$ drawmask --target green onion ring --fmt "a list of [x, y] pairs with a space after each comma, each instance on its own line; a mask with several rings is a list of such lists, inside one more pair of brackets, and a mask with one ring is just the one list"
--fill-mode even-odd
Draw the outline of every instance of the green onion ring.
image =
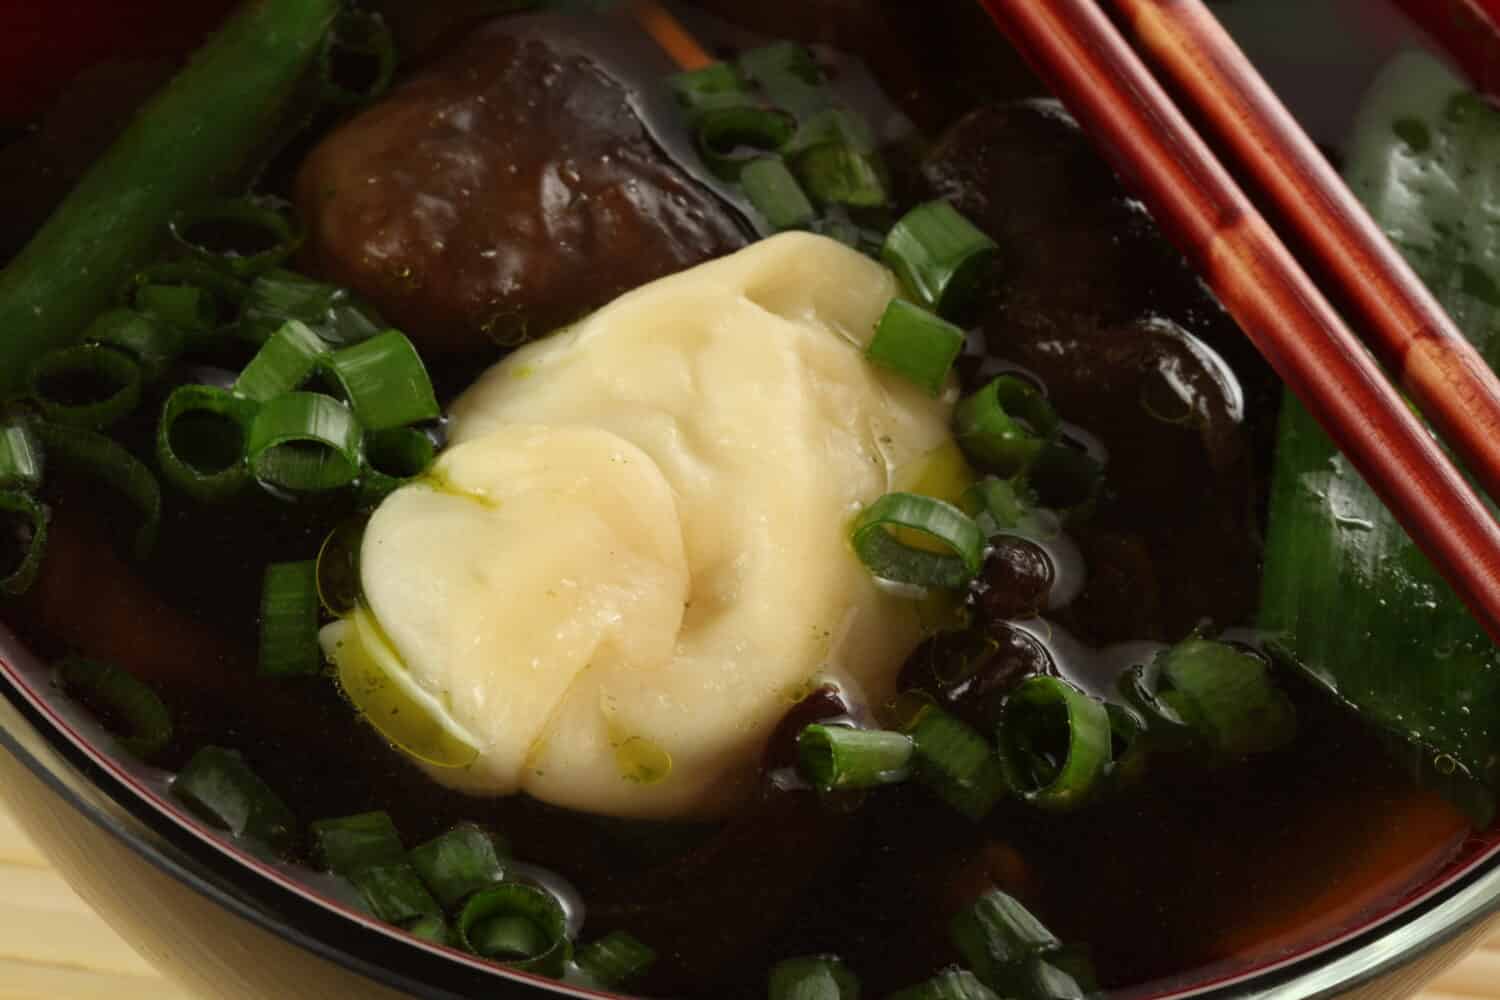
[[6, 576], [0, 577], [0, 594], [16, 596], [27, 592], [34, 582], [46, 550], [47, 532], [50, 519], [50, 510], [28, 494], [15, 491], [0, 491], [0, 527], [10, 522], [31, 534], [26, 541], [26, 548], [20, 559]]
[[505, 860], [509, 852], [509, 846], [496, 835], [472, 823], [462, 823], [411, 851], [409, 859], [431, 892], [448, 908], [454, 907], [474, 893], [502, 881], [505, 873]]
[[877, 154], [861, 150], [845, 142], [825, 142], [803, 150], [792, 157], [792, 167], [803, 187], [813, 200], [821, 204], [845, 205], [857, 208], [875, 208], [886, 205], [890, 200], [884, 165]]
[[877, 325], [874, 335], [866, 349], [866, 356], [872, 363], [891, 370], [911, 381], [933, 397], [941, 395], [950, 370], [963, 349], [965, 335], [962, 330], [920, 306], [899, 298], [889, 303]]
[[770, 970], [767, 996], [769, 1000], [857, 1000], [860, 995], [859, 982], [847, 965], [835, 955], [811, 955], [782, 960]]
[[909, 776], [914, 747], [911, 738], [903, 733], [860, 729], [847, 726], [813, 724], [804, 728], [797, 738], [798, 768], [803, 777], [821, 791], [845, 788], [869, 788], [903, 781]]
[[774, 232], [806, 227], [816, 219], [816, 210], [791, 172], [779, 158], [762, 157], [745, 164], [740, 173], [739, 180], [750, 203]]
[[374, 506], [396, 489], [424, 473], [434, 459], [436, 450], [431, 438], [425, 432], [413, 427], [398, 427], [372, 432], [365, 436], [366, 469], [359, 488], [359, 500], [362, 505]]
[[998, 989], [1026, 962], [1035, 957], [1056, 952], [1061, 946], [1059, 939], [1016, 899], [996, 888], [983, 894], [969, 906], [955, 914], [950, 923], [950, 936], [965, 965], [987, 984]]
[[605, 989], [614, 989], [643, 974], [654, 964], [657, 956], [654, 950], [627, 932], [617, 930], [580, 948], [576, 955], [575, 962], [594, 984]]
[[399, 331], [388, 330], [364, 342], [338, 350], [324, 360], [324, 369], [338, 382], [354, 414], [366, 430], [377, 431], [436, 418], [441, 412], [423, 362], [411, 341]]
[[911, 737], [915, 746], [916, 778], [936, 795], [959, 812], [973, 819], [982, 819], [1008, 791], [1005, 778], [989, 741], [975, 729], [925, 698], [898, 700], [897, 714], [903, 717], [901, 729]]
[[150, 760], [166, 748], [172, 739], [173, 725], [169, 711], [155, 691], [128, 671], [116, 665], [77, 657], [68, 657], [57, 665], [57, 683], [67, 695], [123, 726], [124, 732], [114, 733], [122, 747], [141, 760]]
[[243, 455], [249, 427], [256, 411], [255, 404], [216, 387], [201, 385], [179, 386], [168, 398], [157, 428], [155, 447], [158, 465], [166, 479], [183, 492], [202, 502], [219, 502], [234, 496], [248, 484], [250, 477]]
[[[859, 558], [874, 575], [894, 582], [954, 589], [963, 588], [981, 571], [986, 540], [977, 524], [956, 507], [942, 500], [908, 493], [889, 493], [870, 505], [855, 519], [851, 533], [851, 542]], [[909, 546], [892, 535], [889, 528], [904, 528], [934, 539], [949, 549], [951, 554], [927, 551]]]
[[891, 994], [886, 1000], [1001, 1000], [1000, 996], [985, 985], [971, 972], [954, 966], [940, 971], [937, 975], [922, 983]]
[[961, 449], [972, 459], [985, 464], [1002, 476], [1013, 476], [1027, 469], [1042, 450], [1045, 440], [1057, 430], [1059, 420], [1051, 405], [1033, 384], [1017, 376], [1003, 374], [961, 401], [954, 411], [955, 437]]
[[259, 402], [263, 402], [299, 388], [313, 372], [320, 360], [328, 352], [328, 345], [304, 322], [293, 319], [285, 322], [262, 344], [259, 351], [242, 370], [233, 387], [235, 395]]
[[215, 746], [207, 746], [197, 751], [172, 781], [170, 793], [205, 821], [234, 835], [252, 838], [284, 854], [298, 842], [298, 825], [295, 815], [281, 799], [250, 767], [239, 752]]
[[746, 164], [762, 155], [779, 151], [796, 136], [796, 119], [781, 109], [744, 105], [705, 109], [697, 118], [695, 137], [698, 150], [704, 162], [713, 173], [725, 180], [735, 181]]
[[[56, 350], [39, 358], [30, 371], [28, 388], [41, 414], [54, 423], [70, 426], [97, 429], [109, 426], [131, 413], [141, 401], [142, 369], [133, 359], [115, 348], [94, 344], [81, 344]], [[108, 387], [108, 394], [80, 402], [72, 402], [55, 394], [57, 381], [88, 380]]]
[[300, 562], [274, 563], [266, 567], [263, 579], [260, 612], [259, 653], [259, 673], [268, 677], [315, 676], [321, 672], [323, 661], [319, 640], [319, 602], [315, 561], [309, 560]]
[[0, 489], [32, 490], [39, 486], [43, 477], [44, 459], [39, 442], [27, 419], [18, 414], [8, 419], [0, 420]]
[[[172, 237], [195, 257], [211, 264], [222, 266], [236, 276], [252, 276], [279, 265], [299, 249], [304, 235], [279, 200], [267, 197], [245, 196], [237, 198], [214, 200], [189, 211], [179, 212], [168, 225]], [[192, 235], [195, 227], [228, 224], [261, 231], [270, 237], [270, 247], [248, 253], [231, 250], [215, 250], [194, 239]]]
[[[346, 8], [338, 17], [327, 35], [319, 59], [320, 79], [324, 100], [337, 105], [360, 105], [377, 98], [387, 90], [395, 73], [397, 58], [396, 48], [390, 28], [379, 14]], [[374, 76], [367, 87], [358, 90], [347, 87], [337, 81], [335, 63], [341, 51], [373, 58], [376, 64]]]
[[105, 345], [124, 352], [134, 358], [147, 382], [158, 381], [182, 352], [187, 338], [181, 330], [129, 308], [117, 307], [100, 314], [84, 333], [84, 342]]
[[[560, 975], [571, 950], [566, 928], [566, 918], [561, 904], [549, 893], [539, 888], [519, 883], [503, 883], [476, 893], [460, 911], [457, 928], [460, 940], [466, 949], [483, 957], [496, 957], [479, 949], [487, 942], [476, 940], [476, 932], [482, 930], [499, 931], [489, 943], [498, 944], [502, 938], [507, 945], [530, 945], [521, 953], [525, 956], [502, 962], [514, 968], [554, 976]], [[531, 925], [531, 935], [521, 933], [521, 920]], [[497, 919], [507, 921], [500, 928], [484, 927]]]
[[359, 891], [366, 904], [379, 919], [398, 926], [405, 926], [429, 916], [440, 916], [443, 910], [427, 891], [413, 867], [404, 858], [389, 862], [364, 866], [346, 877]]
[[351, 410], [333, 397], [309, 392], [292, 392], [262, 404], [251, 424], [246, 453], [254, 478], [271, 487], [296, 493], [320, 492], [347, 486], [356, 480], [363, 462], [362, 431]]
[[937, 200], [917, 206], [900, 219], [887, 235], [880, 258], [923, 303], [945, 317], [960, 315], [972, 303], [981, 280], [998, 250], [997, 244], [945, 201]]
[[999, 760], [1009, 785], [1026, 802], [1048, 811], [1071, 811], [1089, 802], [1111, 760], [1111, 730], [1109, 716], [1104, 704], [1061, 678], [1043, 675], [1027, 678], [1005, 698], [996, 743]]
[[69, 466], [79, 473], [96, 477], [128, 499], [140, 513], [141, 523], [136, 533], [133, 549], [136, 559], [146, 559], [155, 543], [161, 520], [161, 488], [155, 476], [148, 467], [113, 439], [91, 430], [41, 422], [34, 427], [50, 461]]
[[346, 876], [371, 865], [395, 863], [403, 859], [405, 852], [399, 833], [390, 815], [382, 810], [313, 822], [308, 828], [314, 861], [323, 870]]

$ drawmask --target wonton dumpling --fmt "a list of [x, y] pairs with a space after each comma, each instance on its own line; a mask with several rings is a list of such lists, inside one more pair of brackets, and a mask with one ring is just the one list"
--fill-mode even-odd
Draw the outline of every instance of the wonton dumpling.
[[431, 769], [442, 783], [485, 795], [523, 791], [556, 805], [621, 816], [669, 818], [719, 816], [745, 798], [769, 733], [814, 678], [830, 677], [870, 704], [891, 697], [899, 667], [921, 636], [916, 606], [879, 588], [846, 541], [850, 517], [891, 488], [892, 475], [947, 441], [951, 406], [868, 364], [861, 351], [898, 286], [888, 270], [831, 239], [788, 233], [628, 293], [574, 327], [516, 353], [484, 375], [452, 409], [451, 448], [435, 465], [433, 482], [401, 488], [375, 513], [364, 540], [363, 582], [369, 606], [411, 672], [481, 744], [481, 758], [464, 770]]

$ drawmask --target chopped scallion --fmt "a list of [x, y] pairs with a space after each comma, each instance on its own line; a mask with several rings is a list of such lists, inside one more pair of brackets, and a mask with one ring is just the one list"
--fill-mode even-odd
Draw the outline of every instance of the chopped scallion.
[[323, 870], [350, 877], [361, 869], [374, 865], [395, 864], [403, 859], [404, 849], [398, 832], [389, 815], [381, 810], [315, 822], [310, 827], [314, 859]]
[[173, 781], [170, 792], [206, 821], [235, 835], [248, 837], [283, 852], [290, 850], [296, 842], [297, 823], [290, 809], [252, 770], [237, 752], [217, 747], [205, 747], [196, 753]]
[[173, 727], [170, 714], [159, 696], [146, 684], [119, 666], [71, 656], [57, 666], [58, 683], [66, 694], [102, 716], [102, 721], [129, 753], [148, 761], [164, 749], [172, 739]]
[[[977, 524], [957, 507], [935, 498], [906, 493], [891, 493], [880, 498], [858, 515], [852, 526], [851, 541], [856, 554], [874, 575], [895, 582], [949, 588], [963, 587], [978, 574], [982, 566], [985, 540]], [[940, 552], [912, 546], [894, 536], [891, 528], [905, 529], [931, 539], [949, 551]]]
[[1025, 801], [1044, 809], [1060, 812], [1075, 809], [1089, 801], [1110, 763], [1111, 741], [1110, 719], [1104, 704], [1068, 682], [1052, 676], [1039, 675], [1028, 678], [1007, 696], [998, 729], [998, 756], [1009, 784]]
[[25, 418], [17, 416], [9, 419], [0, 419], [0, 489], [32, 490], [41, 484], [44, 467], [43, 455], [36, 435]]
[[976, 509], [976, 521], [987, 538], [1003, 534], [1014, 534], [1034, 539], [1046, 539], [1054, 537], [1060, 532], [1060, 526], [1052, 512], [1038, 507], [1036, 499], [1021, 479], [1002, 479], [988, 475], [976, 483], [965, 495], [966, 509]]
[[989, 742], [975, 729], [934, 704], [926, 703], [916, 709], [902, 727], [914, 742], [918, 779], [951, 806], [972, 819], [982, 819], [1007, 792], [1005, 778]]
[[189, 285], [145, 284], [136, 289], [131, 303], [136, 310], [159, 321], [190, 334], [206, 334], [216, 330], [221, 315], [219, 304], [212, 293], [206, 289]]
[[149, 382], [159, 380], [183, 351], [186, 337], [180, 329], [128, 308], [118, 307], [100, 314], [84, 333], [83, 341], [90, 343], [97, 343], [118, 349], [133, 357], [140, 367], [143, 378]]
[[965, 454], [1003, 476], [1012, 476], [1028, 468], [1041, 451], [1045, 442], [1058, 428], [1058, 418], [1051, 405], [1035, 386], [1023, 379], [1012, 375], [1003, 375], [994, 379], [977, 392], [960, 401], [954, 413], [955, 436]]
[[807, 192], [815, 202], [826, 205], [842, 205], [860, 208], [876, 208], [887, 204], [890, 198], [882, 164], [877, 154], [865, 151], [843, 142], [827, 142], [801, 150], [792, 159], [793, 169]]
[[376, 917], [391, 924], [403, 926], [430, 916], [442, 916], [442, 909], [428, 892], [412, 866], [403, 859], [392, 862], [365, 866], [345, 877], [353, 884]]
[[277, 563], [267, 566], [264, 574], [260, 609], [259, 668], [261, 675], [270, 677], [313, 676], [321, 672], [322, 656], [318, 640], [318, 620], [319, 604], [316, 561]]
[[921, 307], [902, 299], [894, 299], [888, 306], [878, 324], [873, 338], [866, 351], [867, 358], [874, 363], [898, 373], [934, 396], [940, 395], [953, 364], [962, 350], [965, 338], [963, 331]]
[[859, 1000], [860, 988], [857, 978], [841, 959], [833, 955], [811, 955], [783, 960], [772, 968], [769, 977], [768, 1000]]
[[132, 412], [140, 402], [142, 382], [141, 367], [128, 355], [114, 348], [97, 344], [81, 344], [56, 350], [39, 358], [30, 371], [29, 388], [38, 409], [50, 422], [69, 426], [97, 429], [109, 426]]
[[594, 984], [604, 989], [614, 989], [643, 974], [653, 965], [657, 957], [655, 951], [629, 933], [617, 930], [582, 947], [577, 951], [575, 962]]
[[367, 434], [365, 439], [366, 471], [360, 485], [359, 494], [361, 504], [374, 505], [400, 486], [425, 472], [435, 457], [435, 446], [427, 434], [415, 427], [396, 427]]
[[302, 321], [288, 320], [269, 337], [242, 371], [233, 388], [235, 394], [254, 401], [263, 402], [299, 388], [313, 371], [319, 360], [328, 350], [326, 343]]
[[676, 74], [668, 79], [669, 86], [680, 104], [689, 114], [690, 119], [702, 111], [749, 104], [750, 97], [734, 67], [728, 63], [714, 63], [699, 69]]
[[797, 739], [799, 771], [810, 783], [824, 791], [847, 788], [867, 788], [904, 781], [909, 776], [913, 747], [911, 738], [901, 733], [887, 731], [858, 729], [846, 726], [812, 724], [802, 730]]
[[887, 1000], [1001, 1000], [998, 994], [989, 989], [972, 972], [954, 967], [944, 970], [925, 982], [899, 991], [891, 995]]
[[248, 466], [257, 480], [272, 487], [296, 493], [320, 492], [347, 486], [357, 478], [363, 462], [362, 432], [353, 412], [338, 400], [312, 392], [291, 392], [262, 404], [250, 426], [247, 447]]
[[796, 131], [796, 122], [792, 116], [778, 109], [745, 105], [708, 109], [699, 114], [696, 125], [696, 137], [698, 150], [706, 165], [718, 176], [729, 181], [737, 181], [744, 166], [768, 153], [778, 152], [792, 140]]
[[338, 382], [354, 414], [366, 430], [381, 430], [436, 418], [440, 412], [427, 372], [416, 349], [405, 335], [395, 330], [389, 330], [364, 342], [338, 350], [326, 359], [325, 366]]
[[461, 824], [410, 852], [410, 860], [427, 886], [446, 908], [453, 908], [470, 895], [502, 880], [506, 871], [502, 858], [508, 854], [508, 848], [492, 834], [473, 824]]
[[991, 890], [954, 916], [949, 928], [953, 943], [968, 965], [983, 982], [992, 988], [1006, 992], [1024, 963], [1035, 956], [1052, 952], [1061, 946], [1060, 941], [1016, 899], [999, 890]]
[[972, 302], [980, 281], [998, 249], [994, 241], [973, 225], [946, 201], [939, 200], [926, 203], [909, 211], [889, 232], [881, 253], [882, 259], [927, 306], [943, 316], [959, 316]]
[[158, 465], [166, 479], [183, 492], [203, 502], [222, 501], [237, 494], [250, 480], [249, 468], [244, 459], [245, 446], [256, 409], [255, 404], [214, 386], [184, 385], [174, 390], [167, 400], [157, 429], [155, 450]]
[[331, 104], [358, 105], [374, 100], [387, 90], [394, 76], [397, 60], [396, 47], [392, 33], [381, 14], [346, 7], [340, 14], [326, 37], [319, 64], [323, 95]]
[[95, 431], [40, 422], [34, 426], [50, 463], [64, 465], [83, 475], [89, 475], [101, 481], [133, 505], [140, 516], [140, 525], [135, 534], [133, 552], [137, 559], [145, 559], [155, 544], [161, 519], [161, 492], [159, 483], [148, 467], [113, 439]]
[[258, 197], [241, 197], [213, 201], [187, 212], [181, 213], [168, 225], [172, 236], [193, 255], [237, 275], [253, 275], [277, 266], [295, 252], [302, 242], [302, 234], [290, 215], [273, 199]]
[[433, 944], [445, 947], [455, 947], [458, 942], [448, 921], [440, 915], [430, 914], [418, 918], [406, 928], [407, 932], [415, 937]]
[[1176, 696], [1172, 702], [1189, 726], [1199, 732], [1216, 751], [1230, 755], [1245, 755], [1271, 751], [1287, 744], [1295, 737], [1296, 715], [1292, 703], [1275, 685], [1268, 665], [1257, 657], [1225, 643], [1190, 636], [1161, 655], [1160, 669], [1163, 686]]
[[565, 914], [559, 902], [549, 893], [539, 888], [519, 883], [501, 883], [475, 894], [462, 909], [458, 919], [458, 931], [461, 942], [471, 952], [521, 970], [559, 976], [570, 953]]
[[50, 512], [48, 508], [26, 493], [10, 490], [0, 491], [0, 552], [0, 594], [19, 595], [28, 591], [34, 582], [45, 553]]
[[346, 345], [360, 342], [376, 335], [385, 327], [373, 308], [355, 298], [345, 289], [319, 282], [288, 270], [274, 269], [257, 277], [250, 285], [238, 325], [239, 337], [258, 345], [289, 320], [299, 320], [310, 326], [329, 344]]
[[816, 211], [792, 173], [779, 158], [763, 157], [745, 164], [740, 174], [740, 182], [750, 203], [765, 219], [770, 228], [776, 232], [809, 226], [816, 217]]
[[741, 70], [758, 85], [772, 103], [800, 115], [807, 115], [827, 105], [831, 95], [824, 83], [824, 76], [806, 45], [790, 41], [780, 41], [743, 52], [738, 61]]

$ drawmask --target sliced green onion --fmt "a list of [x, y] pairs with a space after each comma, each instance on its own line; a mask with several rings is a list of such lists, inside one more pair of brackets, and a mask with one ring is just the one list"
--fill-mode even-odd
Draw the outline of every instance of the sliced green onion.
[[954, 362], [962, 351], [965, 338], [963, 331], [921, 307], [902, 299], [893, 299], [884, 312], [866, 352], [867, 359], [905, 377], [933, 396], [940, 394]]
[[1150, 743], [1155, 748], [1181, 749], [1193, 744], [1195, 732], [1177, 709], [1169, 691], [1162, 691], [1161, 660], [1159, 656], [1149, 664], [1136, 664], [1121, 674], [1117, 686], [1127, 707], [1138, 714]]
[[362, 588], [359, 571], [360, 551], [367, 519], [363, 517], [353, 517], [342, 522], [330, 532], [320, 548], [317, 563], [317, 586], [320, 603], [329, 614], [340, 617], [350, 614], [359, 606], [362, 596]]
[[137, 287], [131, 304], [136, 310], [161, 322], [191, 334], [204, 334], [214, 331], [219, 326], [221, 315], [219, 304], [212, 293], [206, 289], [187, 285], [147, 284]]
[[776, 964], [769, 972], [768, 1000], [858, 1000], [860, 993], [859, 981], [841, 959], [833, 955], [813, 955], [784, 960]]
[[429, 914], [418, 918], [406, 928], [407, 932], [415, 937], [433, 944], [445, 947], [456, 947], [457, 940], [448, 921], [440, 915]]
[[86, 330], [83, 338], [85, 342], [102, 344], [122, 351], [135, 359], [146, 381], [156, 381], [164, 375], [169, 367], [182, 354], [186, 339], [182, 330], [129, 308], [119, 307], [103, 312]]
[[699, 69], [680, 73], [668, 78], [668, 83], [680, 106], [689, 113], [690, 120], [703, 111], [750, 104], [750, 97], [734, 67], [727, 63], [714, 63]]
[[772, 103], [801, 115], [806, 115], [826, 105], [830, 98], [822, 73], [808, 48], [796, 42], [781, 41], [747, 51], [740, 55], [738, 62], [743, 72], [760, 87]]
[[[347, 8], [341, 12], [327, 36], [320, 57], [320, 76], [324, 98], [331, 103], [343, 105], [364, 104], [378, 97], [387, 90], [393, 78], [397, 60], [396, 46], [390, 28], [379, 14]], [[356, 70], [363, 79], [351, 86], [343, 81]]]
[[319, 360], [328, 350], [326, 343], [306, 324], [297, 320], [288, 320], [265, 341], [256, 355], [242, 371], [233, 388], [236, 395], [262, 402], [299, 388], [312, 373]]
[[820, 204], [870, 208], [886, 205], [890, 199], [882, 164], [877, 154], [859, 149], [843, 142], [828, 142], [804, 149], [793, 157], [792, 164], [796, 175], [811, 198]]
[[922, 984], [901, 990], [891, 995], [887, 1000], [1001, 1000], [998, 994], [989, 989], [972, 972], [954, 967], [944, 970]]
[[915, 743], [916, 778], [952, 807], [972, 819], [982, 819], [1007, 792], [1004, 774], [988, 741], [972, 727], [928, 701], [921, 705], [902, 727]]
[[839, 144], [863, 153], [873, 153], [877, 147], [876, 137], [867, 119], [862, 115], [846, 107], [828, 107], [804, 119], [793, 142], [791, 152], [799, 151], [825, 144]]
[[577, 952], [575, 962], [594, 984], [604, 989], [614, 989], [643, 974], [656, 962], [656, 952], [631, 934], [617, 930], [580, 948]]
[[888, 234], [880, 257], [924, 303], [944, 317], [959, 315], [972, 303], [980, 282], [999, 248], [994, 242], [945, 201], [937, 200], [918, 206], [901, 218]]
[[391, 924], [404, 926], [430, 916], [442, 916], [442, 909], [428, 892], [412, 866], [403, 859], [392, 862], [366, 866], [345, 877], [353, 884], [376, 917]]
[[739, 180], [751, 204], [764, 218], [772, 230], [780, 231], [804, 227], [811, 224], [816, 217], [815, 209], [790, 171], [779, 158], [763, 157], [744, 165]]
[[1045, 958], [1040, 956], [1034, 957], [1024, 964], [1022, 984], [1019, 988], [1022, 995], [1037, 1000], [1089, 1000], [1096, 988], [1087, 985], [1091, 980], [1080, 981], [1080, 977], [1055, 963], [1051, 954]]
[[148, 761], [162, 751], [171, 741], [173, 730], [172, 720], [167, 708], [155, 691], [133, 675], [119, 666], [71, 656], [57, 666], [58, 683], [65, 693], [101, 716], [101, 720], [129, 753]]
[[401, 861], [405, 852], [398, 832], [389, 814], [382, 811], [374, 811], [345, 817], [314, 822], [310, 828], [314, 859], [321, 869], [341, 875], [349, 876], [368, 866], [391, 864]]
[[778, 109], [752, 106], [727, 106], [703, 111], [698, 117], [695, 131], [698, 150], [706, 165], [718, 176], [729, 181], [737, 181], [743, 167], [749, 162], [780, 150], [792, 140], [796, 132], [796, 121], [791, 115]]
[[319, 610], [316, 561], [309, 561], [269, 564], [264, 573], [260, 611], [259, 656], [259, 673], [269, 677], [314, 676], [322, 671], [322, 655], [318, 640]]
[[539, 888], [518, 883], [502, 883], [475, 894], [462, 909], [458, 919], [459, 937], [465, 948], [476, 954], [524, 970], [559, 976], [570, 952], [565, 915], [561, 905], [551, 894]]
[[293, 254], [302, 242], [302, 232], [277, 199], [248, 196], [212, 201], [191, 211], [179, 213], [168, 226], [176, 241], [196, 257], [225, 268], [233, 274], [244, 276], [256, 274], [278, 265]]
[[1016, 899], [998, 890], [991, 890], [954, 916], [950, 924], [950, 933], [954, 944], [966, 963], [986, 985], [1002, 992], [1009, 992], [1020, 969], [1031, 958], [1057, 950], [1062, 944], [1047, 928]]
[[41, 413], [52, 422], [69, 426], [99, 429], [114, 423], [133, 411], [140, 402], [142, 382], [141, 367], [131, 358], [115, 348], [94, 344], [83, 344], [56, 350], [39, 358], [30, 371], [29, 390]]
[[501, 881], [506, 870], [501, 857], [508, 855], [508, 848], [492, 834], [473, 824], [461, 824], [410, 852], [409, 858], [427, 886], [446, 908], [452, 908], [475, 892]]
[[362, 434], [356, 418], [345, 405], [331, 397], [311, 392], [292, 392], [263, 403], [250, 426], [247, 447], [248, 466], [256, 479], [267, 485], [295, 493], [321, 492], [346, 486], [356, 480], [363, 461]]
[[799, 769], [804, 778], [820, 790], [827, 791], [839, 788], [867, 788], [904, 781], [909, 776], [913, 747], [912, 739], [903, 733], [814, 724], [802, 730], [797, 739]]
[[1050, 811], [1068, 811], [1088, 802], [1110, 763], [1111, 731], [1109, 716], [1104, 704], [1071, 684], [1055, 677], [1041, 675], [1028, 678], [1006, 697], [998, 730], [998, 757], [1009, 784], [1026, 802]]
[[374, 309], [344, 289], [316, 281], [291, 271], [274, 269], [257, 277], [249, 287], [238, 325], [239, 337], [253, 343], [260, 344], [289, 320], [299, 320], [309, 325], [329, 344], [346, 345], [369, 339], [385, 328]]
[[436, 418], [440, 412], [427, 372], [415, 348], [405, 335], [395, 330], [389, 330], [369, 340], [334, 352], [325, 362], [325, 367], [337, 380], [356, 417], [366, 429], [376, 431]]
[[0, 594], [19, 595], [28, 591], [34, 582], [45, 553], [50, 512], [48, 508], [26, 493], [8, 490], [0, 492], [0, 539]]
[[235, 751], [209, 746], [198, 751], [172, 782], [171, 792], [204, 820], [235, 835], [251, 838], [282, 852], [289, 851], [295, 844], [297, 832], [296, 820], [290, 809], [250, 768], [243, 758]]
[[[874, 575], [894, 582], [956, 589], [964, 586], [978, 574], [982, 568], [985, 539], [977, 524], [957, 507], [935, 498], [906, 493], [891, 493], [882, 497], [859, 514], [852, 526], [851, 541], [857, 555]], [[892, 535], [891, 528], [905, 529], [941, 544], [948, 552], [937, 552], [912, 546]]]
[[1177, 696], [1171, 702], [1190, 726], [1200, 733], [1215, 750], [1228, 755], [1245, 755], [1272, 751], [1289, 743], [1295, 738], [1296, 712], [1288, 697], [1275, 686], [1268, 665], [1259, 658], [1221, 642], [1191, 636], [1160, 655], [1162, 684]]
[[966, 455], [1005, 476], [1015, 475], [1028, 467], [1042, 450], [1044, 440], [1055, 432], [1058, 426], [1058, 418], [1050, 403], [1030, 382], [1016, 376], [1003, 375], [994, 379], [977, 392], [960, 401], [954, 413], [955, 437]]
[[1028, 483], [1046, 506], [1063, 509], [1085, 506], [1092, 502], [1097, 495], [1103, 480], [1103, 466], [1085, 450], [1055, 438], [1046, 443], [1038, 452], [1027, 474]]
[[1038, 507], [1036, 498], [1031, 492], [1023, 479], [1002, 479], [989, 475], [974, 484], [965, 494], [965, 508], [976, 510], [975, 519], [986, 537], [991, 538], [1003, 534], [1016, 534], [1024, 537], [1041, 540], [1055, 537], [1061, 529], [1052, 513]]
[[0, 420], [0, 489], [33, 490], [42, 482], [44, 462], [40, 445], [35, 433], [24, 418]]
[[359, 496], [362, 504], [374, 505], [396, 489], [425, 472], [435, 457], [435, 447], [430, 437], [419, 429], [411, 427], [397, 427], [374, 432], [365, 438], [366, 472], [360, 484]]
[[235, 496], [251, 479], [244, 455], [250, 425], [256, 413], [255, 404], [216, 387], [203, 385], [184, 385], [175, 389], [166, 401], [157, 429], [155, 448], [157, 463], [165, 478], [179, 490], [200, 501], [217, 502]]
[[1132, 707], [1108, 701], [1105, 706], [1109, 718], [1111, 743], [1110, 760], [1108, 771], [1111, 780], [1118, 786], [1133, 784], [1143, 777], [1149, 756], [1145, 737], [1147, 729], [1145, 720]]
[[154, 546], [160, 525], [162, 504], [160, 485], [150, 469], [122, 446], [105, 435], [81, 428], [68, 427], [42, 422], [34, 427], [50, 462], [63, 464], [82, 474], [88, 474], [102, 481], [130, 502], [140, 514], [141, 522], [134, 539], [133, 551], [137, 559], [145, 559]]

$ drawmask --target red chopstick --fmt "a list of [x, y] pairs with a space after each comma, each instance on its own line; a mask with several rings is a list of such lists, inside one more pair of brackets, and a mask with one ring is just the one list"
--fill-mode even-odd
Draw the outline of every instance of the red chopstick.
[[1500, 497], [1500, 381], [1396, 250], [1201, 0], [1112, 0], [1134, 33], [1137, 44], [1164, 70], [1294, 229], [1319, 265], [1335, 278], [1379, 358], [1492, 497]]
[[1500, 529], [1471, 487], [1384, 377], [1383, 373], [1094, 0], [981, 0], [991, 15], [1096, 140], [1188, 256], [1263, 355], [1343, 451], [1452, 586], [1493, 640], [1500, 641]]

